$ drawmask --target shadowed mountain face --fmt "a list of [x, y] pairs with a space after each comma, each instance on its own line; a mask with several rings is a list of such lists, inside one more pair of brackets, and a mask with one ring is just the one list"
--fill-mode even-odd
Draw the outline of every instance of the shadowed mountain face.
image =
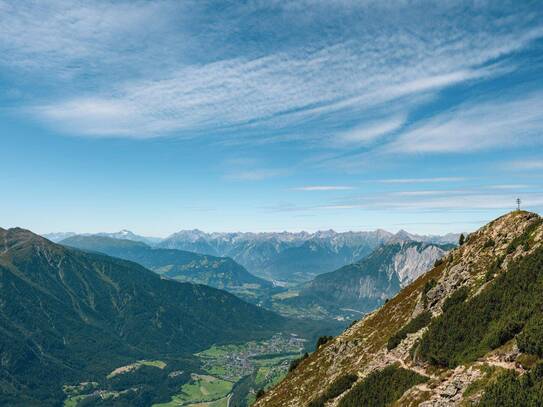
[[272, 283], [251, 274], [244, 268], [229, 258], [210, 256], [180, 250], [152, 248], [145, 243], [122, 239], [94, 235], [90, 236], [77, 235], [63, 240], [60, 244], [88, 251], [99, 252], [115, 257], [136, 262], [164, 276], [181, 281], [192, 282], [236, 292], [243, 288], [250, 289], [257, 289], [272, 288]]
[[64, 397], [60, 385], [104, 376], [114, 368], [141, 359], [186, 355], [205, 348], [215, 343], [242, 341], [269, 336], [284, 326], [285, 320], [277, 315], [242, 301], [230, 294], [210, 287], [166, 280], [137, 264], [99, 254], [84, 252], [55, 244], [26, 230], [16, 228], [7, 230], [0, 229], [0, 355], [0, 405], [59, 405]]
[[319, 305], [332, 311], [340, 309], [353, 309], [361, 313], [372, 311], [384, 302], [386, 298], [391, 298], [404, 286], [431, 268], [435, 262], [443, 256], [449, 247], [411, 241], [397, 241], [379, 247], [368, 256], [359, 262], [342, 267], [335, 271], [322, 274], [304, 285], [299, 296], [288, 300], [292, 304], [303, 306], [311, 304]]

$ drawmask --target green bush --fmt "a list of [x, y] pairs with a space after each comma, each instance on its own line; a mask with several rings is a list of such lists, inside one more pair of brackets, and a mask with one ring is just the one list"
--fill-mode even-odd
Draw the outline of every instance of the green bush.
[[418, 331], [429, 324], [433, 315], [429, 311], [425, 311], [412, 320], [406, 325], [397, 332], [391, 337], [389, 339], [387, 345], [387, 350], [392, 350], [400, 344], [402, 340], [406, 338], [408, 334], [417, 332]]
[[315, 348], [315, 351], [317, 351], [320, 347], [328, 342], [333, 339], [333, 336], [320, 336], [317, 341]]
[[353, 387], [339, 403], [339, 407], [383, 407], [389, 405], [401, 397], [405, 391], [415, 385], [425, 382], [427, 378], [412, 371], [401, 368], [395, 365], [391, 365], [382, 370], [374, 372], [369, 375], [359, 384]]
[[450, 367], [475, 360], [489, 351], [502, 345], [520, 332], [530, 320], [534, 319], [526, 328], [525, 332], [519, 336], [523, 348], [537, 351], [543, 347], [543, 337], [540, 333], [540, 323], [535, 318], [542, 318], [543, 300], [543, 249], [539, 249], [531, 255], [512, 264], [508, 272], [498, 275], [491, 284], [477, 296], [466, 301], [468, 289], [460, 289], [447, 300], [443, 307], [443, 314], [432, 321], [427, 332], [423, 336], [419, 349], [421, 357], [435, 365]]
[[495, 382], [487, 387], [479, 404], [480, 407], [493, 407], [495, 406], [506, 407], [529, 406], [538, 407], [543, 405], [543, 364], [538, 364], [528, 374], [518, 377], [515, 373], [508, 371], [499, 376]]
[[517, 339], [518, 346], [520, 351], [526, 353], [533, 354], [543, 358], [543, 316], [540, 314], [536, 314], [528, 321], [522, 332]]
[[326, 402], [333, 399], [337, 397], [352, 387], [352, 385], [358, 380], [358, 376], [354, 374], [347, 374], [340, 377], [330, 384], [326, 391], [320, 396], [314, 400], [309, 403], [308, 407], [324, 407]]
[[489, 248], [495, 246], [495, 243], [493, 239], [488, 239], [485, 243], [483, 247], [485, 248]]
[[[428, 305], [428, 300], [427, 295], [430, 290], [437, 285], [437, 283], [435, 279], [429, 279], [425, 284], [423, 288], [422, 295], [423, 303], [425, 307]], [[442, 261], [441, 259], [437, 261]], [[436, 263], [435, 266], [437, 266]]]
[[290, 372], [296, 369], [301, 362], [309, 357], [309, 353], [308, 355], [307, 351], [304, 355], [299, 358], [292, 360], [289, 366], [289, 367], [288, 371]]

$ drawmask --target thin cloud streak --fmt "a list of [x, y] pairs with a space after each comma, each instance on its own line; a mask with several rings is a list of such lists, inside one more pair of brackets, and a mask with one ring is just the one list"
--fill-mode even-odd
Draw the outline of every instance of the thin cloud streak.
[[302, 187], [292, 188], [292, 190], [301, 191], [335, 191], [352, 190], [356, 188], [352, 186], [306, 186]]
[[467, 179], [463, 177], [435, 177], [431, 178], [405, 178], [391, 179], [387, 179], [375, 180], [379, 183], [390, 184], [408, 184], [431, 183], [437, 183], [456, 182], [463, 181]]
[[398, 153], [437, 153], [470, 152], [502, 147], [510, 147], [541, 143], [541, 128], [543, 128], [543, 93], [537, 92], [530, 95], [511, 100], [489, 100], [475, 104], [471, 103], [461, 107], [453, 111], [440, 114], [402, 134], [394, 141], [383, 147], [383, 152]]

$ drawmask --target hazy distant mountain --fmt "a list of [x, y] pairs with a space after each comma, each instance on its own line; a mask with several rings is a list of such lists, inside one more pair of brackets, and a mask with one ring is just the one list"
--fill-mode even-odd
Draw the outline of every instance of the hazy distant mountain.
[[[206, 348], [213, 344], [261, 338], [270, 335], [283, 327], [286, 320], [271, 312], [247, 303], [228, 293], [207, 286], [183, 283], [165, 279], [135, 263], [95, 253], [91, 253], [55, 244], [26, 230], [17, 228], [6, 230], [0, 228], [0, 345], [1, 352], [0, 387], [0, 404], [12, 406], [60, 406], [65, 396], [61, 390], [64, 383], [77, 383], [90, 379], [101, 382], [112, 369], [146, 358], [172, 360]], [[152, 405], [151, 399], [137, 405]]]
[[92, 234], [87, 233], [79, 234], [71, 232], [64, 232], [43, 234], [42, 236], [56, 243], [60, 242], [60, 241], [77, 235], [84, 236], [101, 236], [113, 238], [118, 239], [124, 239], [134, 241], [142, 242], [150, 244], [155, 244], [161, 241], [161, 238], [144, 236], [138, 235], [128, 230], [123, 230], [116, 232], [111, 233], [103, 232]]
[[[441, 246], [428, 243], [405, 240], [397, 240], [379, 247], [368, 256], [360, 261], [340, 268], [332, 272], [319, 275], [313, 280], [305, 284], [297, 297], [289, 299], [285, 302], [295, 306], [320, 306], [334, 313], [342, 309], [352, 309], [362, 313], [371, 311], [393, 296], [404, 286], [408, 284], [432, 267], [437, 260], [444, 256], [449, 246]], [[404, 237], [396, 235], [396, 240]]]
[[393, 237], [393, 239], [400, 240], [410, 240], [438, 244], [450, 244], [457, 245], [461, 233], [450, 233], [443, 235], [422, 235], [412, 234], [404, 230], [399, 230]]
[[260, 276], [275, 280], [294, 281], [306, 281], [317, 275], [358, 260], [392, 237], [391, 233], [381, 230], [370, 232], [352, 232], [338, 233], [331, 230], [312, 233], [303, 232], [297, 233], [282, 232], [278, 233], [207, 233], [197, 230], [178, 232], [165, 239], [156, 246], [161, 247], [183, 249], [208, 254], [231, 257], [250, 271]]
[[103, 253], [115, 257], [136, 262], [160, 274], [177, 280], [205, 284], [217, 288], [225, 289], [234, 293], [259, 289], [272, 288], [272, 283], [251, 274], [243, 267], [230, 258], [210, 256], [181, 250], [153, 248], [142, 242], [97, 235], [86, 236], [76, 235], [59, 242], [63, 245], [78, 248], [83, 250]]
[[77, 235], [73, 232], [53, 232], [55, 233], [51, 233], [43, 234], [42, 236], [51, 241], [56, 243], [67, 238]]
[[[144, 242], [155, 247], [183, 250], [220, 257], [230, 257], [254, 274], [264, 278], [295, 283], [308, 281], [317, 275], [335, 270], [340, 267], [360, 260], [382, 244], [392, 241], [410, 240], [440, 244], [457, 244], [459, 234], [449, 234], [444, 236], [411, 234], [402, 230], [395, 234], [382, 230], [366, 232], [345, 232], [339, 233], [332, 230], [320, 231], [314, 233], [302, 232], [292, 233], [288, 232], [270, 233], [208, 233], [195, 229], [180, 231], [164, 239], [141, 236], [125, 230], [115, 233], [99, 233], [100, 236]], [[59, 242], [58, 236], [62, 234], [44, 235]], [[70, 233], [68, 237], [75, 235]]]
[[119, 239], [123, 239], [151, 244], [155, 244], [161, 241], [163, 239], [156, 237], [143, 236], [135, 234], [128, 230], [124, 229], [118, 232], [108, 233], [104, 232], [98, 233], [95, 235]]

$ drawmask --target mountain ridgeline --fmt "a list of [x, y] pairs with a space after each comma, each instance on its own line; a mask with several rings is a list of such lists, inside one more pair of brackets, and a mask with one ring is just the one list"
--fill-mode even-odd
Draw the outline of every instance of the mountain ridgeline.
[[381, 307], [321, 346], [311, 355], [299, 362], [284, 380], [259, 398], [256, 407], [321, 406], [419, 406], [428, 407], [469, 405], [510, 407], [543, 405], [543, 270], [543, 219], [534, 213], [515, 211], [497, 219], [468, 236], [460, 247], [451, 251], [430, 270], [414, 280]]
[[55, 244], [26, 230], [16, 228], [0, 231], [0, 324], [1, 334], [0, 405], [41, 406], [60, 405], [65, 397], [61, 385], [91, 380], [98, 382], [115, 368], [140, 360], [158, 358], [180, 364], [186, 356], [215, 344], [229, 343], [267, 337], [284, 328], [287, 321], [278, 315], [247, 303], [228, 293], [206, 286], [178, 282], [163, 278], [135, 263], [95, 253], [91, 253]]
[[[297, 233], [205, 233], [198, 230], [182, 231], [172, 235], [159, 243], [159, 247], [180, 249], [218, 256], [229, 256], [253, 273], [264, 278], [297, 283], [309, 281], [317, 275], [335, 270], [345, 265], [353, 263], [365, 257], [378, 247], [395, 238], [394, 234], [381, 230], [366, 232], [350, 232], [338, 233], [331, 230], [312, 233], [303, 232]], [[458, 235], [434, 236], [425, 236], [411, 235], [404, 231], [398, 232], [407, 239], [439, 244], [449, 244], [458, 242]]]
[[[269, 281], [259, 278], [249, 273], [246, 269], [229, 258], [204, 255], [180, 250], [153, 248], [142, 242], [97, 235], [77, 235], [61, 241], [60, 244], [92, 252], [98, 252], [123, 259], [133, 261], [166, 277], [181, 281], [203, 284], [233, 292], [242, 296], [245, 291], [269, 289], [273, 287]], [[255, 296], [246, 296], [249, 300]]]
[[294, 304], [317, 304], [333, 313], [343, 309], [351, 309], [363, 314], [372, 311], [400, 291], [401, 288], [409, 283], [431, 268], [435, 262], [442, 258], [451, 247], [450, 245], [440, 245], [404, 240], [400, 240], [383, 245], [375, 250], [368, 256], [358, 262], [342, 267], [335, 271], [322, 274], [304, 285], [298, 297], [288, 300]]

